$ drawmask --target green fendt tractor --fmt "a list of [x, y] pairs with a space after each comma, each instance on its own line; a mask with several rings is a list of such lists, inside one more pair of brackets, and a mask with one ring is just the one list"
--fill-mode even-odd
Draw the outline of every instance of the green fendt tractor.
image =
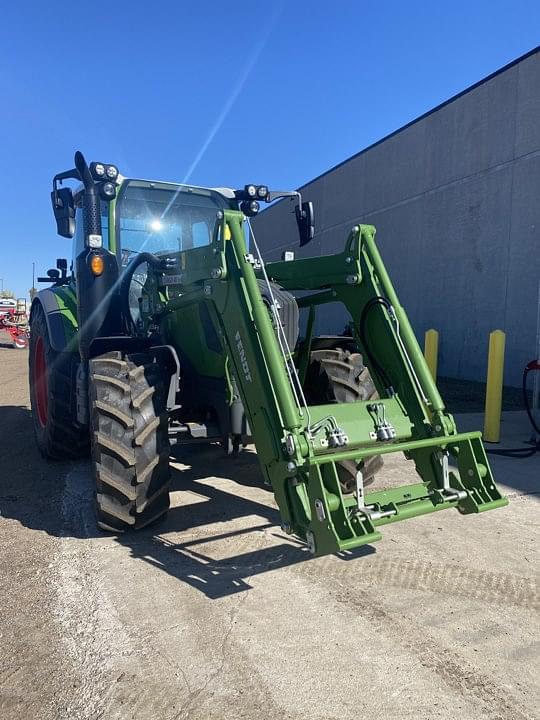
[[[30, 388], [36, 438], [41, 451], [47, 458], [74, 458], [90, 451], [95, 475], [97, 518], [101, 528], [115, 532], [142, 528], [165, 514], [169, 506], [170, 445], [196, 439], [219, 443], [231, 455], [253, 439], [264, 478], [274, 492], [285, 531], [301, 537], [315, 555], [350, 549], [380, 539], [379, 526], [454, 506], [462, 513], [477, 513], [507, 504], [494, 484], [479, 433], [459, 433], [443, 403], [377, 250], [373, 226], [353, 226], [339, 255], [264, 263], [248, 219], [259, 211], [259, 203], [297, 197], [296, 213], [301, 245], [313, 238], [313, 207], [294, 192], [274, 192], [263, 186], [247, 185], [239, 191], [123, 178], [115, 166], [97, 162], [89, 165], [78, 151], [74, 168], [54, 176], [52, 202], [59, 235], [74, 239], [72, 270], [62, 259], [45, 279], [53, 285], [37, 294], [31, 309]], [[364, 489], [388, 453], [402, 453], [414, 462], [419, 478], [418, 484], [366, 493]], [[315, 337], [313, 327], [318, 306], [341, 302], [350, 317], [351, 335]], [[69, 178], [83, 183], [75, 190], [61, 184]]]

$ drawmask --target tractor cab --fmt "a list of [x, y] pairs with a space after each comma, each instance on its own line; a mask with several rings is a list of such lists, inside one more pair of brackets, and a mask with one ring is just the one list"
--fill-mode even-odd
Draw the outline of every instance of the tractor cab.
[[[100, 201], [102, 247], [117, 256], [120, 267], [126, 267], [131, 259], [139, 253], [148, 252], [158, 255], [168, 254], [209, 244], [216, 222], [216, 215], [219, 210], [235, 209], [234, 192], [224, 189], [220, 191], [202, 188], [119, 177], [116, 196], [107, 202]], [[84, 217], [84, 188], [80, 188], [74, 195], [75, 217], [75, 229], [73, 239], [73, 257], [76, 258], [85, 248]]]
[[122, 182], [117, 199], [111, 205], [111, 220], [114, 224], [112, 235], [114, 246], [122, 266], [126, 266], [129, 261], [134, 255], [144, 252], [150, 252], [158, 256], [209, 245], [212, 239], [217, 218], [217, 214], [220, 210], [235, 209], [235, 199], [232, 191], [220, 191], [195, 187], [130, 179]]

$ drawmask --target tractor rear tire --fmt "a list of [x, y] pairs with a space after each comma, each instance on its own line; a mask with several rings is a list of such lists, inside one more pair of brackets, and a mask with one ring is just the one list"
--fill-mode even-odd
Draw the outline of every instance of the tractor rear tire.
[[39, 450], [45, 458], [54, 460], [75, 459], [87, 456], [89, 447], [89, 433], [87, 427], [77, 425], [74, 421], [75, 410], [74, 391], [76, 362], [79, 358], [73, 353], [56, 351], [51, 344], [44, 311], [38, 304], [32, 312], [30, 341], [29, 346], [29, 383], [34, 432]]
[[[305, 387], [307, 402], [314, 405], [366, 401], [379, 398], [368, 369], [364, 366], [362, 354], [339, 348], [334, 349], [316, 350], [311, 352]], [[364, 485], [372, 482], [376, 473], [383, 467], [382, 456], [372, 456], [359, 465], [353, 460], [337, 462], [337, 471], [343, 492], [350, 493], [354, 491], [356, 486], [356, 475], [358, 468], [363, 472]]]
[[119, 352], [111, 352], [90, 360], [89, 370], [89, 390], [92, 436], [92, 456], [96, 486], [96, 507], [98, 526], [104, 530], [116, 533], [141, 529], [165, 515], [169, 508], [170, 469], [169, 464], [170, 445], [168, 434], [167, 395], [168, 380], [152, 356], [145, 353], [125, 355]]

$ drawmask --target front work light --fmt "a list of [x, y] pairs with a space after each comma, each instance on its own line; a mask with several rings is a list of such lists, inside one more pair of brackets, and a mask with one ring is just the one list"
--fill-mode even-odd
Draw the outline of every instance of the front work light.
[[104, 201], [109, 201], [115, 198], [116, 192], [116, 187], [113, 183], [109, 182], [104, 182], [99, 185], [99, 190], [100, 196]]
[[105, 180], [108, 179], [114, 181], [118, 180], [119, 172], [116, 166], [100, 162], [93, 162], [88, 166], [92, 177], [95, 181]]
[[90, 270], [94, 276], [99, 276], [103, 273], [104, 267], [104, 261], [102, 256], [97, 254], [92, 254], [90, 257]]
[[249, 201], [245, 200], [240, 204], [240, 208], [244, 215], [248, 217], [252, 217], [256, 215], [259, 211], [260, 207], [258, 201], [254, 200]]
[[[255, 215], [259, 210], [258, 200], [265, 202], [271, 202], [271, 194], [267, 185], [246, 184], [243, 189], [235, 190], [234, 192], [235, 196], [240, 203], [240, 208], [245, 215]], [[256, 207], [252, 204], [256, 202]]]

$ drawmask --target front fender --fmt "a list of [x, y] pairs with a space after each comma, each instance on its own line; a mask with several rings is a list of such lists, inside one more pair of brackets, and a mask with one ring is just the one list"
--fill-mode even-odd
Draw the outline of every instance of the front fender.
[[43, 309], [49, 334], [51, 345], [56, 352], [78, 352], [78, 327], [76, 297], [73, 289], [69, 286], [58, 286], [42, 290], [36, 295], [32, 303], [30, 317], [30, 323], [38, 305]]

